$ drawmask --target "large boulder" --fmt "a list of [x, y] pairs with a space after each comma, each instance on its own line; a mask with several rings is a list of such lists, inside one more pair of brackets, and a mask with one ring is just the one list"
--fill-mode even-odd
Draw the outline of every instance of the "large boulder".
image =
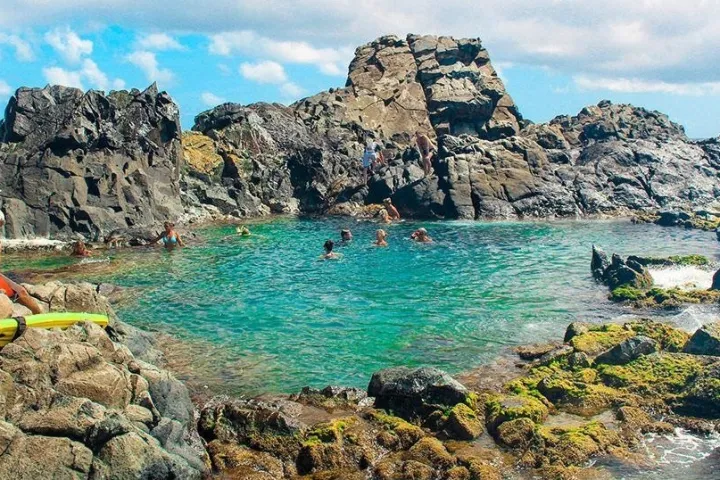
[[699, 355], [703, 355], [720, 356], [720, 322], [714, 322], [703, 326], [694, 333], [684, 348], [684, 352]]
[[76, 232], [94, 240], [103, 239], [111, 230], [154, 224], [179, 217], [183, 212], [180, 196], [179, 179], [183, 164], [180, 137], [179, 109], [167, 93], [159, 92], [154, 84], [144, 91], [86, 92], [73, 88], [54, 86], [18, 89], [6, 108], [4, 121], [0, 125], [0, 186], [4, 211], [7, 218], [6, 234], [11, 237], [38, 236], [70, 236]]
[[375, 397], [375, 407], [389, 410], [404, 418], [413, 418], [422, 417], [437, 409], [443, 410], [447, 408], [466, 401], [469, 391], [461, 384], [444, 372], [438, 369], [425, 367], [413, 369], [406, 367], [395, 367], [382, 370], [373, 374], [368, 387], [368, 396]]
[[616, 345], [609, 350], [601, 354], [595, 358], [595, 363], [602, 364], [602, 363], [620, 365], [626, 364], [638, 358], [643, 355], [648, 355], [658, 350], [656, 342], [653, 339], [640, 335], [627, 339]]

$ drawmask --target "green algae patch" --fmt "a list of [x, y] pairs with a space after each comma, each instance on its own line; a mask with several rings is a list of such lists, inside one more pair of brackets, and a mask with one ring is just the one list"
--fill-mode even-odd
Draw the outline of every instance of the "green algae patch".
[[600, 354], [634, 335], [633, 331], [626, 329], [619, 325], [611, 324], [601, 326], [592, 328], [587, 332], [572, 338], [569, 343], [577, 352], [581, 352], [591, 356], [595, 356]]
[[495, 430], [498, 426], [507, 421], [519, 418], [528, 418], [536, 423], [542, 423], [547, 417], [549, 413], [548, 407], [538, 399], [534, 397], [526, 395], [513, 395], [505, 397], [497, 397], [489, 399], [486, 403], [486, 419], [488, 426], [491, 430]]
[[702, 371], [703, 365], [698, 359], [691, 355], [676, 353], [658, 353], [642, 357], [623, 366], [599, 365], [597, 369], [604, 383], [611, 387], [623, 389], [629, 392], [641, 395], [656, 395], [679, 394], [692, 379]]
[[343, 432], [351, 425], [355, 423], [357, 419], [353, 417], [347, 417], [333, 420], [329, 422], [316, 425], [309, 431], [305, 434], [305, 439], [302, 444], [304, 446], [316, 445], [322, 443], [333, 443], [341, 440], [343, 436]]
[[712, 290], [684, 290], [677, 288], [666, 289], [655, 287], [648, 290], [644, 290], [629, 286], [621, 286], [612, 291], [610, 295], [610, 299], [617, 302], [627, 302], [636, 307], [641, 308], [672, 308], [680, 306], [684, 304], [705, 304], [720, 303], [720, 291]]
[[624, 285], [617, 288], [612, 291], [610, 295], [611, 300], [616, 302], [635, 301], [646, 298], [646, 292], [634, 287], [628, 285]]
[[378, 441], [384, 446], [391, 449], [398, 448], [407, 449], [426, 435], [421, 428], [408, 422], [403, 419], [376, 410], [369, 413], [369, 419], [374, 422], [380, 425], [383, 429], [378, 436]]
[[472, 440], [480, 436], [483, 432], [483, 420], [474, 410], [464, 403], [460, 403], [451, 409], [445, 420], [445, 429], [449, 436], [455, 439], [462, 440]]
[[541, 460], [551, 464], [559, 464], [567, 466], [584, 464], [593, 456], [603, 452], [612, 447], [623, 446], [624, 443], [618, 434], [608, 429], [601, 422], [590, 422], [580, 427], [574, 428], [559, 428], [539, 427], [536, 432], [546, 447]]
[[626, 324], [626, 326], [638, 334], [648, 337], [656, 341], [661, 349], [670, 352], [681, 352], [690, 337], [688, 333], [666, 324], [649, 320], [641, 320]]

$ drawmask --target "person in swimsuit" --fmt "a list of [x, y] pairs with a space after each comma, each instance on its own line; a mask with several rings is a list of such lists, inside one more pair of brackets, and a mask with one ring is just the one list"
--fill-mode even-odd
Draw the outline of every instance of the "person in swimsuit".
[[343, 244], [347, 244], [351, 243], [353, 239], [352, 232], [348, 229], [344, 229], [342, 230], [341, 231], [341, 243]]
[[26, 307], [31, 310], [33, 314], [39, 314], [44, 312], [33, 297], [31, 297], [25, 288], [14, 282], [4, 275], [0, 274], [0, 293], [4, 294], [14, 302], [16, 302]]
[[321, 256], [321, 259], [328, 260], [334, 260], [340, 258], [340, 254], [333, 252], [334, 244], [333, 240], [327, 240], [324, 245], [325, 254]]
[[433, 150], [436, 150], [436, 145], [426, 135], [419, 131], [416, 131], [416, 143], [421, 155], [424, 170], [426, 175], [430, 175], [432, 168], [432, 162], [431, 164], [432, 154]]
[[376, 232], [376, 240], [374, 243], [375, 246], [383, 247], [387, 247], [388, 245], [387, 240], [386, 242], [387, 233], [382, 229], [378, 229]]
[[185, 246], [180, 236], [174, 229], [174, 224], [165, 221], [164, 226], [165, 231], [156, 238], [151, 244], [156, 244], [162, 240], [164, 247], [168, 250], [173, 250], [177, 246]]
[[392, 203], [391, 198], [387, 198], [382, 201], [390, 219], [393, 220], [400, 220], [400, 215], [397, 209]]
[[241, 236], [247, 236], [251, 235], [251, 233], [249, 229], [246, 226], [242, 225], [244, 226], [240, 226], [236, 227], [236, 233]]
[[378, 216], [379, 218], [381, 223], [387, 224], [391, 224], [392, 222], [390, 215], [387, 210], [387, 209], [383, 208], [378, 212]]
[[427, 230], [424, 228], [419, 228], [412, 234], [410, 238], [415, 241], [419, 243], [432, 243], [433, 241], [429, 236]]

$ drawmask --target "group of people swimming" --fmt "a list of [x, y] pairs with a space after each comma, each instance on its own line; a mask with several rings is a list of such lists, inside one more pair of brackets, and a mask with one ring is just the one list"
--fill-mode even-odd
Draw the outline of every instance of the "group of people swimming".
[[[386, 163], [382, 145], [378, 144], [373, 137], [369, 137], [366, 141], [362, 159], [363, 180], [366, 185], [369, 177], [378, 165], [382, 165]], [[430, 175], [432, 171], [432, 157], [434, 152], [437, 152], [437, 146], [427, 135], [420, 131], [415, 132], [415, 145], [420, 154], [422, 165], [425, 175]]]
[[[323, 246], [325, 253], [319, 258], [326, 260], [331, 260], [338, 259], [343, 256], [335, 251], [336, 242], [331, 239], [327, 239]], [[425, 228], [419, 228], [410, 235], [410, 240], [420, 243], [432, 243], [433, 241]], [[376, 238], [372, 245], [376, 247], [389, 247], [387, 239], [388, 235], [386, 230], [379, 228], [376, 232]], [[347, 229], [343, 229], [340, 233], [340, 245], [345, 246], [353, 242], [353, 236], [351, 230]]]

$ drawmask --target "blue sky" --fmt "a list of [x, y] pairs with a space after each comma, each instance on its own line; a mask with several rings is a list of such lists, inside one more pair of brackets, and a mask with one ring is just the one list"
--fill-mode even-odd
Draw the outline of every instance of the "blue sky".
[[223, 101], [242, 103], [261, 101], [290, 102], [325, 89], [344, 85], [347, 68], [355, 47], [390, 32], [402, 36], [409, 32], [481, 38], [525, 118], [544, 122], [559, 114], [576, 114], [582, 107], [606, 99], [660, 110], [684, 126], [691, 137], [720, 136], [720, 31], [715, 24], [720, 15], [720, 1], [696, 0], [693, 6], [678, 0], [640, 0], [631, 4], [621, 0], [607, 0], [599, 10], [596, 2], [577, 0], [480, 0], [470, 3], [459, 0], [434, 1], [426, 0], [383, 2], [376, 0], [209, 0], [202, 4], [188, 0], [176, 0], [172, 6], [138, 0], [4, 0], [0, 21], [0, 102], [4, 104], [17, 87], [58, 83], [90, 89], [143, 88], [156, 80], [181, 106], [183, 128], [191, 128], [194, 115]]

